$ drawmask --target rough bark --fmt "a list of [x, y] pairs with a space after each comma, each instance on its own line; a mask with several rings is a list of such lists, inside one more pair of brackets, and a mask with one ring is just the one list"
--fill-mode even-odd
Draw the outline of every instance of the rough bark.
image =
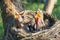
[[[12, 0], [14, 1], [8, 0], [3, 0], [2, 5], [3, 3], [2, 12], [2, 16], [4, 29], [4, 36], [3, 40], [18, 40], [17, 37], [17, 35], [15, 31], [11, 29], [13, 28], [11, 27], [16, 27], [14, 16], [17, 12], [18, 13], [23, 10], [22, 3], [21, 5], [21, 0]], [[16, 3], [16, 4], [15, 5], [15, 3]]]

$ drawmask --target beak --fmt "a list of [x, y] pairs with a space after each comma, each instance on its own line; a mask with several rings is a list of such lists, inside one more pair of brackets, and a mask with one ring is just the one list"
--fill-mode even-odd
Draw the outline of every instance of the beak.
[[36, 29], [38, 29], [38, 23], [39, 19], [41, 16], [40, 15], [40, 11], [37, 11], [36, 16], [35, 14], [35, 19]]
[[15, 16], [15, 19], [18, 19], [19, 17], [19, 15], [17, 13]]

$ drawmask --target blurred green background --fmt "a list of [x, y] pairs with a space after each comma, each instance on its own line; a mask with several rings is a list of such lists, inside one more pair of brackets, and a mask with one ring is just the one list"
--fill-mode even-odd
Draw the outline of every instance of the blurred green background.
[[[23, 2], [25, 5], [25, 9], [28, 10], [37, 10], [38, 2], [37, 0], [28, 0], [28, 2], [25, 0]], [[60, 19], [60, 0], [58, 0], [53, 10], [53, 14], [52, 15], [58, 19]], [[0, 1], [0, 40], [2, 40], [3, 34], [4, 34], [4, 30], [3, 26], [1, 13], [2, 13], [1, 9], [1, 5], [2, 5]], [[40, 3], [40, 6], [39, 6], [41, 10], [42, 10], [44, 6], [44, 2], [42, 0]]]

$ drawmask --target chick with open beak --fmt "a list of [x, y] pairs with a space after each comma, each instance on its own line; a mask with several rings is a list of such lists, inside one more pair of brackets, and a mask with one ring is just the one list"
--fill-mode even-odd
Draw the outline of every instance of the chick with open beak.
[[23, 20], [22, 15], [24, 14], [17, 14], [15, 15], [16, 23], [18, 28], [22, 28], [24, 26], [22, 22], [23, 22]]
[[41, 28], [45, 26], [45, 24], [43, 18], [43, 13], [39, 10], [38, 10], [35, 16], [35, 27], [38, 32]]

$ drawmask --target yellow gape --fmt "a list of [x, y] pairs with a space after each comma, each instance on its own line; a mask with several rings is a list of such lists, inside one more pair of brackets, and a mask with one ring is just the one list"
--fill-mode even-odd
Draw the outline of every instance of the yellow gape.
[[40, 11], [37, 11], [37, 15], [36, 13], [35, 18], [36, 29], [38, 30], [39, 27], [37, 26], [39, 26], [38, 23], [41, 16]]
[[35, 18], [40, 18], [41, 16], [40, 11], [37, 11], [37, 15], [36, 13]]

